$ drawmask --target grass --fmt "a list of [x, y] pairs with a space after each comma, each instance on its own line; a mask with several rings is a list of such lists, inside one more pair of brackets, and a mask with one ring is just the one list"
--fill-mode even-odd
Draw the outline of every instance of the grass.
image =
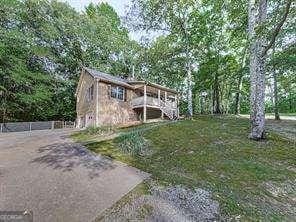
[[[149, 188], [146, 183], [141, 183], [138, 185], [130, 192], [123, 197], [110, 208], [106, 209], [98, 218], [96, 218], [95, 222], [104, 221], [114, 221], [114, 217], [113, 219], [114, 214], [121, 214], [119, 213], [123, 207], [131, 202], [135, 199], [140, 197], [140, 196], [149, 194]], [[149, 206], [144, 206], [140, 208], [140, 216], [139, 220], [141, 220], [142, 221], [145, 217], [152, 209], [149, 208]]]
[[123, 127], [108, 126], [102, 127], [89, 127], [84, 130], [75, 133], [71, 135], [71, 138], [78, 142], [86, 143], [90, 143], [94, 142], [98, 140], [104, 140], [104, 138], [108, 135], [129, 133], [131, 131], [136, 131], [134, 130], [141, 131], [145, 131], [151, 128], [153, 128], [162, 125], [167, 124], [167, 122], [152, 122], [154, 123], [149, 123], [131, 126]]
[[[127, 163], [151, 174], [153, 179], [159, 183], [166, 185], [173, 184], [181, 184], [191, 187], [201, 187], [212, 191], [215, 197], [219, 202], [224, 216], [231, 218], [239, 215], [241, 220], [256, 221], [260, 220], [267, 221], [275, 221], [288, 220], [295, 216], [295, 207], [290, 209], [288, 203], [295, 206], [295, 189], [289, 194], [291, 198], [281, 195], [275, 196], [266, 188], [265, 184], [284, 184], [288, 181], [295, 185], [296, 177], [295, 171], [296, 167], [296, 157], [295, 142], [284, 138], [272, 132], [268, 134], [268, 140], [259, 142], [247, 139], [249, 131], [249, 121], [245, 118], [205, 116], [201, 116], [190, 120], [179, 121], [172, 124], [161, 125], [145, 130], [145, 126], [141, 126], [144, 138], [149, 141], [149, 147], [152, 151], [150, 155], [145, 156], [135, 155], [129, 155], [120, 149], [122, 138], [116, 138], [112, 140], [89, 144], [89, 149], [93, 151]], [[135, 129], [124, 129], [125, 133]]]

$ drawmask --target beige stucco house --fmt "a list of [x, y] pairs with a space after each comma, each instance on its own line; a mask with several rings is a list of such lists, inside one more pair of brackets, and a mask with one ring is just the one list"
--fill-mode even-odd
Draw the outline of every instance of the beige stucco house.
[[176, 91], [172, 89], [156, 84], [144, 81], [131, 80], [118, 77], [88, 68], [83, 68], [81, 72], [79, 81], [76, 92], [77, 103], [76, 107], [77, 117], [77, 127], [82, 128], [90, 126], [119, 125], [137, 121], [141, 121], [145, 122], [149, 119], [164, 118], [172, 119], [173, 120], [179, 118], [178, 100], [178, 96]]

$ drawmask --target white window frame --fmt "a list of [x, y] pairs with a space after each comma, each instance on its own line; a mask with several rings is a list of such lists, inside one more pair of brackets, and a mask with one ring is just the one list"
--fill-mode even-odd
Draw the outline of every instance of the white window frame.
[[[110, 93], [110, 97], [121, 101], [125, 101], [125, 90], [126, 90], [125, 88], [121, 86], [111, 85]], [[120, 93], [120, 89], [122, 89], [122, 98], [120, 98], [121, 93], [120, 95], [119, 91]], [[111, 92], [114, 90], [114, 93]], [[115, 96], [114, 94], [115, 92]]]
[[89, 102], [93, 100], [94, 98], [94, 85], [90, 85], [92, 86], [88, 88], [86, 94], [86, 100]]

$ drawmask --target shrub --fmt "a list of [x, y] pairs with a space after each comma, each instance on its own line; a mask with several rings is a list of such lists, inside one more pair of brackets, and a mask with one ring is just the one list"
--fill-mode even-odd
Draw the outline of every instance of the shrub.
[[147, 155], [149, 150], [148, 151], [149, 146], [148, 141], [143, 137], [143, 133], [141, 131], [137, 131], [135, 130], [128, 133], [124, 134], [118, 138], [119, 147], [122, 151], [131, 155], [138, 155], [143, 156]]
[[99, 134], [97, 135], [102, 135], [112, 133], [114, 132], [114, 128], [111, 126], [107, 126], [99, 127], [89, 126], [91, 127], [87, 127], [85, 131], [87, 134], [94, 135]]

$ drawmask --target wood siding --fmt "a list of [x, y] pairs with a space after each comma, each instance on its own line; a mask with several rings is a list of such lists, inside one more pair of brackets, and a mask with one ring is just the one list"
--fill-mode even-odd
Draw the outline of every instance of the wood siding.
[[138, 119], [136, 112], [132, 109], [130, 102], [132, 98], [133, 98], [135, 94], [132, 90], [125, 88], [126, 92], [125, 97], [126, 95], [125, 101], [121, 101], [117, 99], [110, 97], [109, 88], [109, 84], [108, 84], [101, 82], [99, 84], [99, 124], [102, 125], [112, 125], [121, 124], [133, 121], [137, 121]]
[[77, 118], [83, 117], [84, 118], [88, 118], [90, 114], [91, 116], [92, 114], [92, 119], [90, 120], [88, 120], [89, 125], [94, 125], [95, 123], [95, 96], [94, 97], [94, 99], [90, 101], [87, 101], [86, 95], [88, 88], [94, 85], [94, 96], [95, 94], [96, 96], [96, 90], [94, 78], [89, 74], [86, 72], [82, 74], [81, 79], [80, 87], [79, 91], [77, 95], [77, 105], [76, 103]]

